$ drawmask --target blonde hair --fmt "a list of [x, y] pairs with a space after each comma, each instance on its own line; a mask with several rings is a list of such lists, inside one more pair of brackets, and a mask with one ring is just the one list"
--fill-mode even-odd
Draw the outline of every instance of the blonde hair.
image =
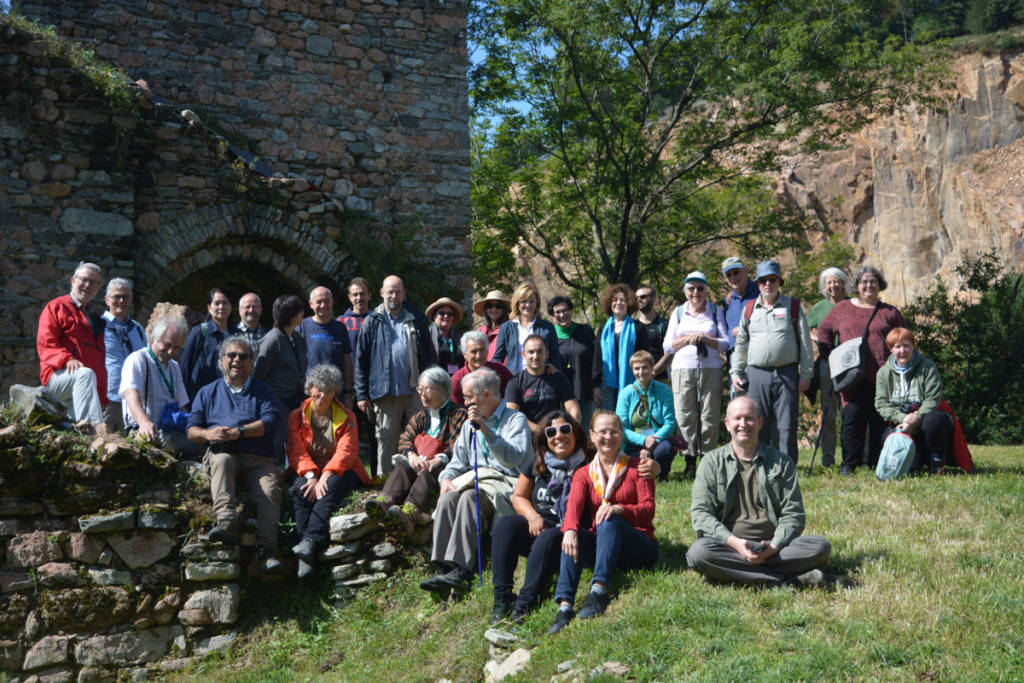
[[541, 302], [539, 292], [533, 284], [528, 282], [523, 282], [516, 287], [513, 292], [510, 300], [511, 316], [518, 317], [519, 313], [518, 308], [518, 304], [522, 301], [532, 297], [536, 299], [536, 315], [540, 316]]

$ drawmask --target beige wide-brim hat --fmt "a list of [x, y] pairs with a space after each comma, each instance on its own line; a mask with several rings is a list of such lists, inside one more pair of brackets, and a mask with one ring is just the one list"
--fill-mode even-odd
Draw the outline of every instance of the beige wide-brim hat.
[[429, 321], [433, 321], [436, 310], [441, 307], [446, 306], [450, 307], [454, 313], [454, 318], [453, 325], [458, 324], [464, 316], [464, 312], [461, 306], [456, 302], [450, 298], [446, 297], [442, 297], [437, 300], [428, 306], [426, 310], [426, 316]]
[[510, 308], [510, 300], [499, 290], [491, 290], [487, 292], [486, 296], [474, 303], [473, 309], [477, 316], [484, 316], [485, 307], [487, 303], [496, 301], [505, 304], [506, 310]]

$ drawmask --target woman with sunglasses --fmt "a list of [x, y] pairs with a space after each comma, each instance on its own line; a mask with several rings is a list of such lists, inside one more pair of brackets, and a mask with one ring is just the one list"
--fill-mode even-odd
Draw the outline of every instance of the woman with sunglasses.
[[708, 299], [706, 277], [699, 271], [692, 271], [684, 281], [685, 303], [677, 307], [671, 315], [664, 342], [664, 349], [667, 354], [674, 354], [671, 367], [672, 387], [676, 422], [687, 444], [685, 478], [692, 479], [695, 474], [697, 456], [717, 447], [722, 383], [722, 359], [719, 351], [727, 349], [730, 339], [724, 311]]
[[482, 323], [476, 329], [486, 335], [488, 342], [488, 349], [487, 360], [492, 360], [495, 352], [499, 330], [503, 324], [509, 320], [509, 311], [510, 303], [507, 297], [499, 290], [490, 290], [484, 298], [474, 303], [473, 309], [476, 315], [482, 318]]
[[579, 468], [574, 476], [562, 526], [563, 532], [559, 576], [555, 591], [555, 601], [559, 606], [557, 617], [547, 633], [553, 634], [565, 628], [576, 615], [573, 608], [582, 568], [589, 565], [594, 568], [590, 591], [579, 612], [580, 619], [596, 617], [604, 613], [610, 601], [608, 584], [615, 567], [624, 570], [652, 567], [658, 558], [658, 544], [654, 537], [655, 484], [647, 478], [652, 459], [631, 458], [621, 451], [623, 428], [618, 416], [609, 411], [597, 411], [592, 420], [590, 438], [598, 451], [588, 466]]
[[[535, 441], [536, 460], [528, 470], [521, 473], [510, 499], [517, 514], [504, 516], [495, 525], [492, 534], [492, 557], [494, 601], [492, 625], [511, 613], [513, 622], [521, 623], [527, 613], [536, 606], [538, 595], [557, 572], [562, 538], [560, 527], [568, 500], [573, 474], [594, 455], [581, 424], [564, 411], [558, 410], [545, 415]], [[514, 574], [519, 557], [528, 557], [524, 581], [517, 597], [512, 591]]]

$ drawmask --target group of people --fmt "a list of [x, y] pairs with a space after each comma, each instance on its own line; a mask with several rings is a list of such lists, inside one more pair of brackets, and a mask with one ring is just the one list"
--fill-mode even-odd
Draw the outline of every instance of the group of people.
[[[777, 261], [758, 263], [753, 280], [740, 258], [729, 257], [721, 268], [732, 289], [719, 304], [711, 299], [707, 277], [695, 270], [683, 282], [685, 301], [664, 318], [652, 287], [609, 286], [599, 300], [608, 320], [597, 329], [573, 319], [574, 303], [564, 295], [551, 298], [545, 321], [537, 287], [523, 282], [508, 297], [494, 289], [472, 306], [482, 323], [459, 336], [455, 330], [466, 313], [457, 301], [442, 296], [421, 313], [407, 304], [404, 282], [393, 274], [380, 284], [381, 303], [371, 310], [371, 284], [357, 276], [347, 286], [351, 307], [335, 318], [333, 293], [324, 286], [311, 290], [308, 305], [295, 295], [279, 296], [272, 305], [273, 328], [261, 327], [262, 301], [251, 291], [238, 300], [240, 322], [230, 325], [231, 299], [219, 288], [209, 291], [207, 320], [191, 329], [177, 312], [151, 317], [147, 329], [131, 318], [132, 284], [118, 277], [108, 281], [103, 315], [87, 310], [104, 281], [100, 267], [84, 262], [73, 273], [70, 293], [49, 302], [40, 318], [37, 342], [41, 384], [68, 404], [71, 418], [134, 434], [203, 463], [210, 475], [215, 517], [209, 540], [235, 544], [240, 532], [236, 484], [241, 479], [256, 507], [259, 567], [268, 574], [283, 570], [276, 548], [283, 486], [289, 484], [299, 541], [292, 549], [304, 578], [328, 542], [330, 517], [347, 495], [380, 473], [381, 491], [364, 502], [367, 513], [406, 532], [434, 520], [431, 559], [442, 571], [420, 584], [427, 591], [465, 588], [483, 562], [481, 536], [489, 536], [494, 580], [494, 618], [521, 620], [557, 573], [555, 633], [571, 622], [581, 567], [594, 567], [590, 590], [578, 613], [582, 619], [605, 612], [612, 569], [651, 567], [659, 555], [654, 530], [656, 481], [666, 479], [680, 450], [694, 487], [691, 517], [698, 538], [687, 554], [688, 563], [711, 580], [773, 585], [788, 582], [818, 584], [831, 547], [824, 538], [801, 535], [805, 520], [796, 474], [798, 397], [817, 379], [822, 393], [823, 465], [834, 463], [837, 407], [841, 406], [843, 475], [876, 458], [883, 431], [899, 429], [917, 438], [921, 465], [937, 472], [951, 462], [954, 425], [935, 364], [920, 356], [898, 310], [878, 299], [887, 284], [876, 268], [863, 267], [852, 280], [858, 295], [845, 299], [847, 275], [834, 267], [821, 273], [822, 300], [805, 315], [800, 301], [781, 294], [784, 281]], [[824, 362], [832, 348], [861, 336], [864, 380], [835, 397]], [[720, 406], [725, 385], [731, 395], [723, 422], [731, 440], [719, 447]], [[514, 594], [512, 579], [519, 556], [528, 558], [524, 586]], [[369, 449], [370, 473], [358, 455], [361, 436]]]

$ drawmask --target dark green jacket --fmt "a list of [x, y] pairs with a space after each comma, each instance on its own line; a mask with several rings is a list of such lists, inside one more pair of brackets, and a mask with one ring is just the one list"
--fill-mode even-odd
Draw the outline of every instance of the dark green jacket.
[[943, 398], [943, 389], [941, 376], [934, 362], [915, 351], [910, 361], [908, 370], [902, 374], [896, 372], [893, 366], [891, 356], [879, 370], [876, 379], [875, 409], [882, 418], [892, 424], [900, 424], [907, 414], [900, 410], [901, 404], [912, 403], [919, 405], [918, 414], [922, 417], [937, 409]]
[[[690, 509], [692, 524], [698, 536], [711, 536], [724, 543], [733, 533], [721, 522], [738, 510], [740, 478], [736, 458], [729, 443], [706, 454], [699, 464], [694, 482]], [[767, 517], [776, 526], [772, 542], [779, 550], [801, 535], [805, 525], [805, 515], [794, 463], [789, 456], [770, 446], [761, 444], [754, 461], [757, 473], [760, 498], [765, 507]]]

